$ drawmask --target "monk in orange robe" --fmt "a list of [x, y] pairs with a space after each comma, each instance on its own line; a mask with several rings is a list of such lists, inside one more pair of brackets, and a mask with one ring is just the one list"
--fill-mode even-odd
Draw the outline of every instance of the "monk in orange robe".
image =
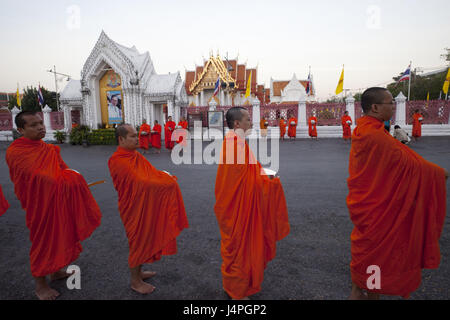
[[[188, 128], [188, 123], [184, 117], [182, 117], [180, 122], [178, 124], [179, 129], [182, 129], [187, 130]], [[186, 146], [186, 142], [183, 143], [184, 137], [185, 136], [180, 136], [178, 142], [176, 143], [181, 144], [183, 144], [183, 146]]]
[[267, 121], [265, 117], [263, 117], [260, 121], [261, 137], [266, 138], [267, 138], [269, 122]]
[[5, 198], [3, 193], [1, 185], [0, 186], [0, 216], [1, 216], [7, 211], [10, 206], [8, 202]]
[[154, 291], [155, 287], [142, 281], [156, 275], [154, 272], [142, 271], [142, 265], [159, 261], [163, 255], [173, 255], [177, 253], [176, 239], [184, 228], [188, 228], [188, 222], [181, 192], [177, 182], [177, 178], [154, 168], [147, 159], [136, 150], [139, 146], [137, 132], [131, 125], [121, 125], [116, 130], [119, 146], [108, 162], [109, 167], [114, 186], [118, 193], [120, 215], [125, 228], [129, 243], [129, 257], [128, 261], [131, 274], [131, 288], [140, 294], [148, 294]]
[[344, 115], [341, 119], [341, 123], [343, 128], [343, 138], [345, 141], [350, 140], [351, 140], [352, 136], [352, 133], [351, 126], [353, 123], [351, 118], [349, 115], [348, 111], [345, 111]]
[[312, 138], [316, 138], [316, 141], [318, 136], [317, 131], [317, 117], [313, 116], [311, 117], [310, 117], [308, 121], [309, 127], [309, 136]]
[[294, 117], [291, 117], [288, 122], [289, 126], [288, 131], [288, 135], [290, 138], [295, 140], [296, 136], [298, 120]]
[[160, 124], [159, 124], [157, 120], [155, 120], [154, 126], [152, 130], [151, 139], [151, 143], [154, 149], [155, 148], [157, 151], [155, 152], [159, 154], [161, 151], [161, 138], [162, 128]]
[[230, 129], [225, 138], [221, 156], [221, 162], [218, 167], [215, 192], [216, 199], [215, 210], [221, 233], [221, 244], [223, 287], [226, 293], [233, 299], [245, 299], [261, 290], [265, 269], [269, 261], [273, 260], [276, 254], [276, 242], [286, 237], [290, 231], [287, 208], [284, 192], [279, 178], [271, 179], [263, 174], [263, 169], [250, 150], [245, 140], [245, 136], [252, 125], [248, 111], [244, 107], [231, 108], [226, 115], [227, 122]]
[[173, 120], [172, 122], [172, 117], [169, 117], [167, 122], [165, 126], [165, 145], [166, 149], [171, 150], [174, 148], [174, 141], [172, 141], [172, 135], [175, 129], [176, 125], [176, 124]]
[[60, 295], [47, 284], [46, 276], [50, 275], [51, 281], [69, 276], [63, 269], [78, 258], [82, 250], [80, 242], [88, 238], [101, 223], [101, 214], [98, 206], [91, 193], [83, 176], [67, 166], [61, 157], [59, 146], [47, 144], [40, 139], [45, 137], [46, 129], [40, 116], [35, 112], [20, 112], [15, 119], [18, 130], [23, 136], [12, 143], [6, 153], [6, 160], [10, 170], [10, 176], [15, 186], [15, 192], [23, 208], [26, 212], [26, 224], [30, 231], [31, 248], [30, 253], [31, 272], [36, 281], [36, 294], [40, 300], [55, 300]]
[[408, 147], [391, 136], [384, 128], [384, 121], [391, 119], [395, 102], [389, 91], [384, 88], [371, 88], [363, 93], [361, 101], [365, 116], [358, 120], [357, 128], [353, 131], [349, 168], [350, 176], [348, 180], [349, 193], [347, 201], [351, 219], [355, 227], [351, 235], [351, 249], [352, 259], [350, 267], [353, 284], [351, 299], [378, 299], [380, 294], [401, 296], [406, 298], [419, 287], [421, 280], [421, 270], [438, 268], [440, 261], [439, 239], [442, 231], [446, 212], [446, 179], [449, 173], [444, 169], [426, 160]]
[[143, 153], [144, 154], [149, 150], [149, 146], [151, 142], [150, 140], [151, 138], [151, 128], [147, 123], [146, 118], [145, 120], [144, 118], [143, 123], [140, 128], [139, 134], [139, 138], [140, 148], [144, 150]]
[[286, 129], [287, 125], [286, 122], [283, 117], [282, 117], [279, 122], [280, 132], [280, 137], [283, 141], [284, 140], [286, 133]]
[[414, 114], [413, 117], [413, 124], [412, 135], [414, 139], [414, 141], [418, 141], [418, 140], [421, 136], [421, 129], [422, 125], [423, 117], [420, 113], [418, 109], [416, 109]]

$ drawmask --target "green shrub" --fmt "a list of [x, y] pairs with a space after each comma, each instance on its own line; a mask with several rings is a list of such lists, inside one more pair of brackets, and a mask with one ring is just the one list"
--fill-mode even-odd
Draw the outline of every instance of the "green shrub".
[[87, 139], [89, 135], [90, 129], [88, 126], [82, 125], [84, 126], [77, 126], [72, 129], [70, 136], [70, 143], [73, 145], [82, 145], [84, 140], [86, 140]]
[[55, 131], [54, 133], [54, 137], [57, 141], [57, 142], [61, 144], [65, 142], [66, 138], [66, 136], [67, 136], [65, 132], [59, 131]]
[[88, 143], [91, 145], [117, 145], [115, 137], [115, 129], [100, 129], [96, 130], [93, 130], [88, 136]]

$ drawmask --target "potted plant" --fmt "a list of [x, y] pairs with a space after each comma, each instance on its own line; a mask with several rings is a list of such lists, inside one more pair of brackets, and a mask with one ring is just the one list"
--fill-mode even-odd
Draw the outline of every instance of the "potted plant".
[[54, 137], [57, 141], [59, 144], [63, 144], [65, 142], [66, 138], [66, 133], [61, 131], [58, 131], [54, 132]]

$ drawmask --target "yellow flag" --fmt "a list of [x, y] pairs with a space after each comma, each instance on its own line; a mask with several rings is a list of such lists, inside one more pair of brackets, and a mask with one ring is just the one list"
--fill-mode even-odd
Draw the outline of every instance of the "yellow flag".
[[428, 107], [429, 100], [430, 96], [428, 91], [427, 96], [426, 108], [427, 107]]
[[17, 88], [17, 94], [16, 92], [17, 100], [17, 106], [20, 107], [21, 107], [21, 101], [20, 97], [19, 88]]
[[249, 80], [248, 78], [247, 89], [245, 97], [246, 98], [250, 97], [251, 93], [252, 76], [252, 71], [250, 74]]
[[443, 91], [446, 95], [448, 92], [450, 81], [450, 69], [449, 67], [448, 71], [445, 82], [444, 81]]
[[339, 93], [343, 92], [344, 88], [344, 68], [343, 68], [342, 72], [338, 85], [336, 89], [336, 95], [341, 94]]

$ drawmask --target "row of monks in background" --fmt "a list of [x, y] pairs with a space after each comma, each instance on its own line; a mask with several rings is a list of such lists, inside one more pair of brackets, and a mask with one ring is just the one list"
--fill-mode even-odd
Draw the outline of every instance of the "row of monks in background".
[[[282, 116], [279, 121], [280, 135], [280, 139], [284, 140], [287, 132], [289, 139], [295, 139], [297, 135], [298, 120], [294, 117], [289, 118], [287, 122]], [[347, 110], [341, 119], [341, 123], [343, 130], [343, 139], [347, 141], [351, 141], [352, 131], [351, 126], [353, 125], [353, 121]], [[413, 126], [412, 135], [415, 140], [421, 137], [421, 128], [423, 120], [423, 115], [416, 109], [413, 118]], [[308, 119], [309, 135], [312, 139], [317, 139], [318, 137], [317, 129], [318, 121], [317, 117], [314, 115]], [[407, 143], [409, 139], [405, 131], [398, 126], [395, 126], [394, 137], [401, 141], [403, 143]], [[264, 115], [260, 122], [261, 135], [263, 138], [267, 137], [269, 124]], [[388, 132], [390, 132], [390, 121], [385, 121], [385, 127]]]
[[[139, 129], [139, 140], [140, 148], [144, 150], [144, 155], [151, 146], [156, 149], [158, 154], [160, 153], [161, 145], [161, 140], [162, 126], [156, 120], [152, 129], [145, 119]], [[188, 129], [188, 123], [185, 118], [181, 118], [181, 120], [177, 125], [172, 119], [170, 116], [164, 127], [165, 139], [165, 145], [166, 149], [173, 150], [175, 142], [171, 140], [173, 132], [177, 129]], [[180, 137], [177, 142], [181, 143], [184, 137]]]
[[[144, 150], [144, 155], [151, 147], [155, 148], [157, 153], [160, 153], [161, 147], [161, 137], [162, 127], [156, 120], [152, 129], [145, 119], [140, 127], [139, 136], [140, 148]], [[164, 127], [165, 137], [165, 148], [171, 151], [174, 147], [175, 143], [172, 139], [173, 132], [177, 129], [188, 129], [188, 123], [183, 116], [177, 126], [170, 116]], [[287, 132], [289, 139], [295, 139], [297, 136], [298, 118], [292, 117], [286, 121], [282, 116], [279, 121], [280, 135], [280, 139], [284, 140]], [[341, 123], [343, 130], [343, 139], [347, 141], [351, 140], [353, 120], [346, 111], [341, 119]], [[421, 129], [423, 117], [419, 110], [415, 110], [413, 117], [413, 126], [412, 135], [415, 140], [421, 137]], [[313, 140], [318, 138], [317, 128], [318, 122], [317, 117], [314, 115], [308, 119], [309, 135]], [[408, 143], [410, 139], [405, 131], [396, 125], [393, 136], [403, 143]], [[269, 123], [264, 115], [260, 122], [261, 137], [266, 138], [268, 134]], [[390, 133], [390, 121], [385, 121], [385, 129]], [[183, 137], [179, 137], [177, 142], [182, 143]]]

